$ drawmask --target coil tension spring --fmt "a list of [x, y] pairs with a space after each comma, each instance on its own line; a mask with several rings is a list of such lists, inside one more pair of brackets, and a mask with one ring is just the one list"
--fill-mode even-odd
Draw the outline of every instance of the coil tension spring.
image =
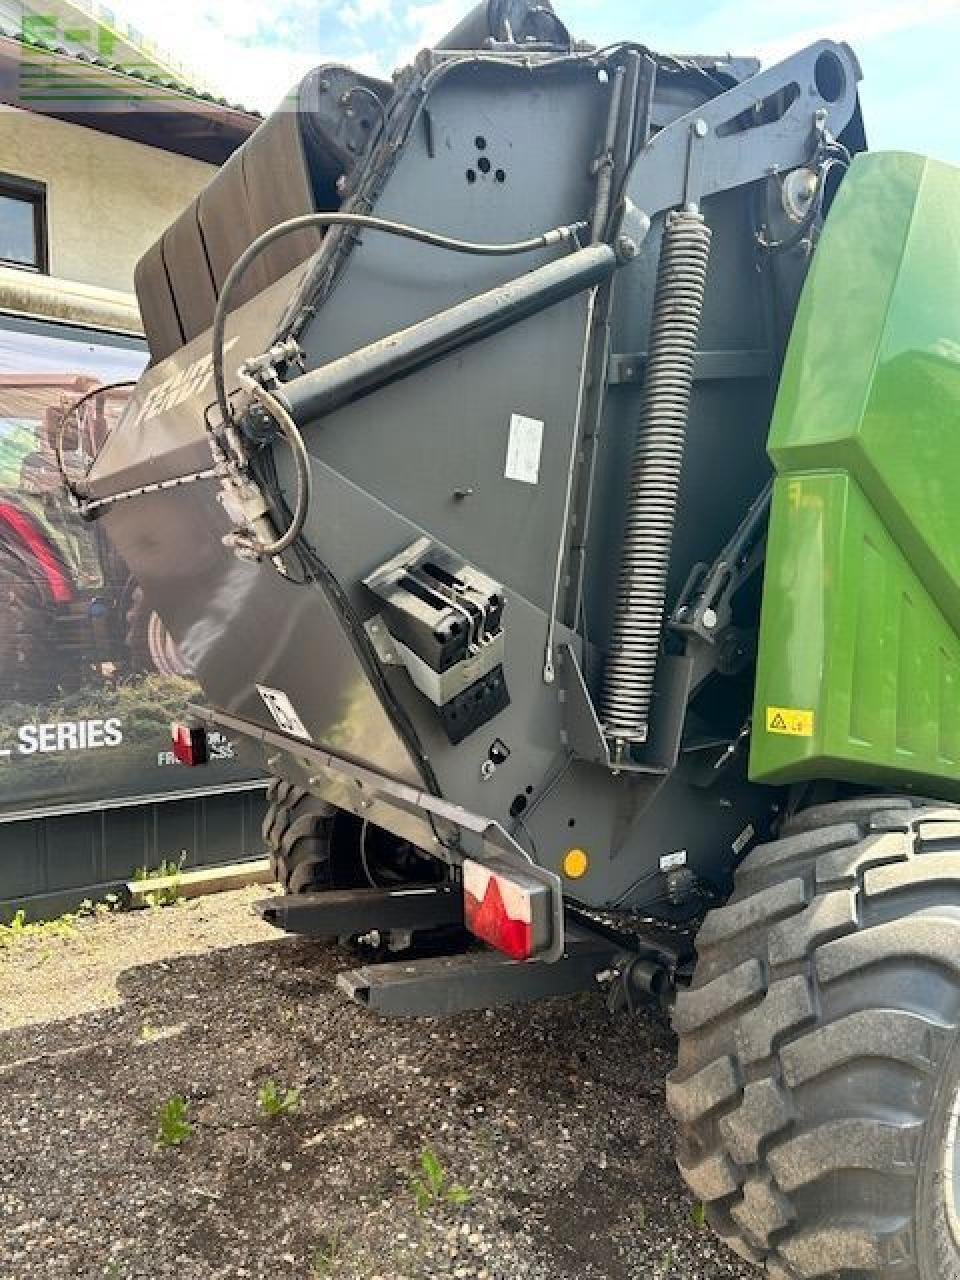
[[616, 759], [631, 745], [647, 740], [678, 498], [687, 422], [712, 233], [698, 210], [688, 208], [667, 213], [662, 237], [637, 438], [634, 451], [611, 644], [606, 664], [600, 718]]

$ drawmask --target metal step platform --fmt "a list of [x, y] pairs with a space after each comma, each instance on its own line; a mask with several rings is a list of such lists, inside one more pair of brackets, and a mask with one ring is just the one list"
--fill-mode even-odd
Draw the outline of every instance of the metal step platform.
[[436, 1016], [560, 996], [597, 989], [597, 976], [612, 968], [623, 949], [607, 939], [576, 930], [568, 934], [566, 952], [557, 962], [514, 961], [495, 951], [477, 950], [451, 956], [438, 956], [417, 960], [365, 965], [338, 975], [338, 986], [350, 999], [384, 1016]]
[[402, 930], [419, 931], [463, 924], [463, 895], [457, 886], [445, 885], [413, 885], [390, 889], [363, 889], [333, 890], [310, 894], [280, 896], [263, 900], [255, 904], [255, 910], [268, 923], [287, 932], [330, 940], [378, 931]]

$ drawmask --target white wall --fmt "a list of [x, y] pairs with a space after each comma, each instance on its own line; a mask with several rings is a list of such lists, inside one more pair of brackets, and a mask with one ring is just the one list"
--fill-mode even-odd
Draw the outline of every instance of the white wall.
[[0, 105], [0, 172], [46, 183], [51, 275], [118, 291], [132, 291], [134, 263], [217, 171], [215, 166], [90, 129]]

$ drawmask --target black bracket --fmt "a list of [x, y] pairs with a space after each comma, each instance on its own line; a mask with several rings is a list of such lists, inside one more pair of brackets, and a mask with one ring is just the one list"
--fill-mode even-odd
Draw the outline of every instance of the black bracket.
[[733, 535], [712, 565], [701, 563], [694, 566], [678, 599], [669, 621], [669, 629], [686, 640], [686, 653], [693, 661], [691, 692], [695, 691], [707, 676], [717, 669], [730, 675], [743, 668], [752, 656], [754, 637], [733, 626], [732, 617], [732, 598], [764, 563], [766, 548], [766, 535], [773, 484], [771, 479], [753, 503]]
[[[774, 366], [771, 351], [763, 349], [698, 351], [694, 358], [694, 380], [702, 382], [713, 382], [731, 379], [742, 380], [771, 380], [774, 375]], [[608, 359], [607, 379], [608, 385], [615, 386], [625, 385], [642, 386], [646, 369], [647, 355], [646, 351], [635, 353], [612, 353]]]
[[654, 135], [635, 160], [626, 184], [627, 201], [650, 216], [806, 164], [826, 131], [835, 138], [852, 119], [857, 108], [857, 86], [861, 70], [849, 46], [823, 39], [722, 93], [672, 122]]
[[463, 923], [462, 891], [451, 885], [410, 885], [393, 889], [374, 889], [333, 890], [310, 894], [291, 895], [269, 898], [255, 904], [255, 909], [266, 922], [285, 931], [329, 940], [377, 931], [402, 930], [427, 930]]
[[611, 754], [609, 740], [603, 729], [574, 649], [569, 643], [562, 643], [559, 648], [565, 743], [577, 758], [604, 765], [614, 773], [644, 774], [663, 779], [672, 771], [679, 757], [684, 716], [689, 697], [694, 663], [688, 656], [662, 654], [658, 664], [656, 682], [657, 691], [652, 710], [649, 738], [636, 756], [626, 755], [617, 760]]
[[436, 1016], [572, 994], [597, 989], [599, 979], [613, 968], [622, 948], [603, 937], [577, 928], [569, 929], [565, 954], [552, 964], [539, 961], [516, 962], [498, 952], [486, 950], [420, 960], [367, 965], [338, 975], [338, 986], [349, 998], [385, 1016]]

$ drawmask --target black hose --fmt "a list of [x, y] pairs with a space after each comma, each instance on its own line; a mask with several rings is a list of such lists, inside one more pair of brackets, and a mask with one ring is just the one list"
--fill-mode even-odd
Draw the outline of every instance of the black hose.
[[122, 380], [97, 386], [85, 393], [72, 403], [61, 415], [54, 446], [55, 459], [62, 482], [69, 495], [79, 503], [82, 499], [81, 495], [76, 491], [67, 473], [63, 462], [62, 445], [67, 419], [88, 401], [107, 392], [137, 385], [137, 380]]
[[442, 249], [477, 256], [508, 256], [533, 252], [574, 238], [578, 231], [586, 229], [587, 224], [580, 223], [550, 230], [528, 240], [506, 243], [486, 243], [461, 240], [401, 223], [368, 215], [332, 212], [303, 215], [276, 225], [257, 237], [231, 267], [217, 302], [212, 329], [212, 362], [217, 402], [224, 424], [232, 420], [232, 413], [227, 400], [223, 366], [223, 347], [226, 322], [231, 297], [242, 277], [253, 261], [270, 245], [282, 237], [309, 228], [342, 225], [381, 231]]
[[280, 402], [263, 386], [247, 374], [240, 373], [241, 386], [257, 399], [274, 420], [284, 436], [293, 454], [296, 469], [297, 493], [294, 511], [286, 531], [271, 543], [259, 543], [252, 535], [246, 543], [256, 555], [270, 558], [278, 556], [292, 546], [304, 528], [312, 496], [312, 474], [305, 444], [302, 435], [292, 417]]

